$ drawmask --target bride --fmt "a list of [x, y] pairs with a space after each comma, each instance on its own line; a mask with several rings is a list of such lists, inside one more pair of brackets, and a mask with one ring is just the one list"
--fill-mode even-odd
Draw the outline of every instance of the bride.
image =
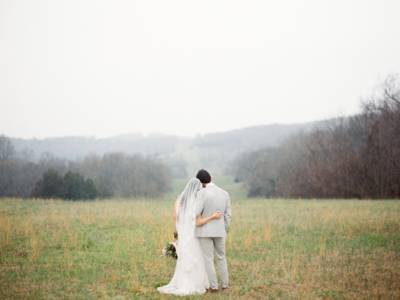
[[[159, 293], [172, 294], [182, 296], [205, 293], [209, 286], [208, 280], [203, 257], [199, 241], [195, 236], [196, 216], [195, 217], [196, 196], [198, 191], [202, 188], [202, 184], [197, 178], [193, 178], [187, 184], [184, 190], [178, 198], [175, 204], [175, 209], [174, 213], [177, 233], [178, 231], [177, 254], [178, 258], [177, 260], [174, 274], [169, 284], [158, 288]], [[216, 212], [209, 217], [197, 219], [197, 225], [203, 225], [210, 221], [221, 217], [221, 213]]]

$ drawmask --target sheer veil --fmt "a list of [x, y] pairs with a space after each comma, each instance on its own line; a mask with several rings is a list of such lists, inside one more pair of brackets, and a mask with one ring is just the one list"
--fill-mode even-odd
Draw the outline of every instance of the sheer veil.
[[182, 234], [194, 234], [195, 222], [195, 212], [196, 198], [198, 191], [202, 188], [201, 182], [196, 178], [192, 178], [187, 184], [185, 188], [178, 198], [175, 206], [177, 218], [176, 223], [176, 228], [182, 239], [186, 237]]

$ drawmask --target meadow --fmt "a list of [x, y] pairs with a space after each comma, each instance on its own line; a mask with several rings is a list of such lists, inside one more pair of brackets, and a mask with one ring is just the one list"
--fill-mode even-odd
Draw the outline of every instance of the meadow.
[[[243, 199], [233, 199], [233, 223], [227, 242], [228, 263], [230, 268], [231, 286], [228, 291], [191, 298], [218, 299], [400, 299], [400, 201], [289, 200]], [[174, 269], [174, 259], [161, 256], [161, 250], [167, 241], [171, 240], [174, 228], [171, 213], [174, 201], [160, 200], [106, 200], [90, 202], [72, 202], [56, 200], [1, 199], [0, 204], [0, 299], [170, 299], [174, 297], [159, 295], [155, 288], [168, 282]]]

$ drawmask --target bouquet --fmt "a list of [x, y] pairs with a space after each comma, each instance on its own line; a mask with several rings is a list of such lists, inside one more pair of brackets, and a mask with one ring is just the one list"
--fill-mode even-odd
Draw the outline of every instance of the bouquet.
[[176, 231], [175, 233], [174, 231], [174, 241], [172, 242], [167, 242], [166, 246], [162, 249], [162, 256], [173, 257], [171, 258], [177, 259], [176, 244], [178, 236]]

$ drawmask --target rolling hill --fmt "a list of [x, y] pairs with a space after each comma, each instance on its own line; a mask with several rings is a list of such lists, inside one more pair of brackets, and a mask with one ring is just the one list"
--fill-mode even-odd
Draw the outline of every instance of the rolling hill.
[[32, 160], [37, 160], [45, 154], [70, 160], [80, 159], [89, 154], [95, 154], [100, 155], [111, 152], [120, 152], [158, 157], [172, 166], [184, 166], [189, 173], [200, 167], [212, 169], [216, 172], [222, 172], [228, 163], [238, 155], [244, 152], [257, 150], [266, 147], [272, 147], [277, 146], [292, 135], [301, 131], [308, 131], [322, 122], [310, 122], [298, 124], [275, 124], [249, 127], [222, 132], [212, 133], [201, 135], [191, 138], [185, 138], [177, 136], [158, 134], [154, 134], [146, 136], [138, 134], [122, 135], [105, 138], [85, 137], [80, 136], [72, 137], [60, 137], [40, 139], [28, 139], [12, 138], [13, 145], [19, 153], [28, 153]]

